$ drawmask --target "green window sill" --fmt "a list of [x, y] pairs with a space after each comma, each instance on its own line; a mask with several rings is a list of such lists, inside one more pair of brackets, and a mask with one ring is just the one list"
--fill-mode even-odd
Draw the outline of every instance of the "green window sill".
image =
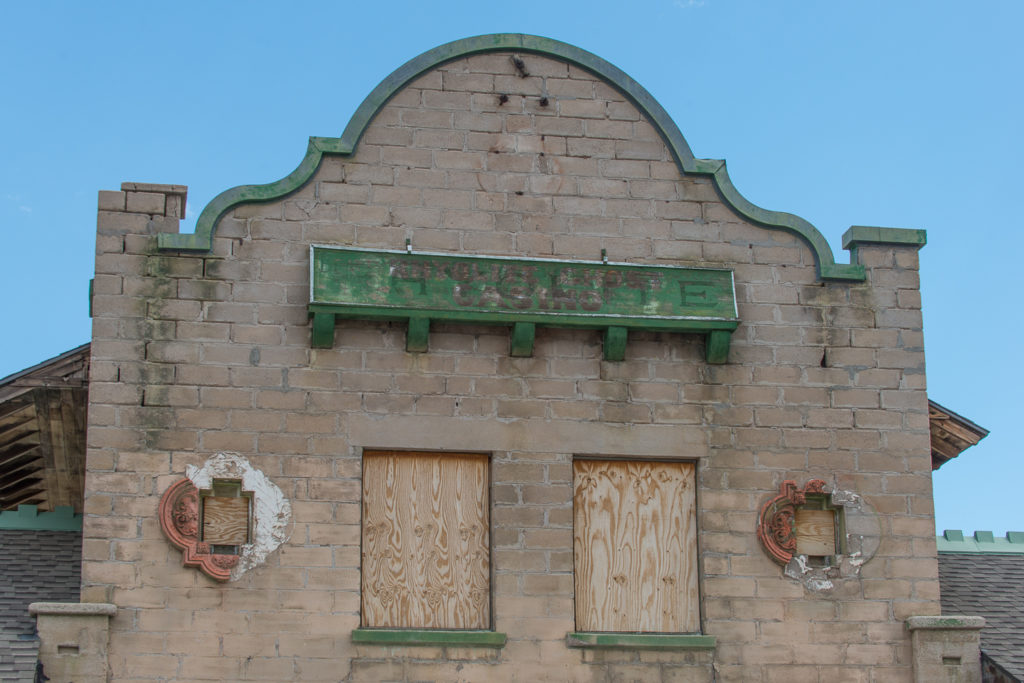
[[372, 644], [398, 646], [438, 646], [461, 647], [481, 647], [502, 648], [506, 642], [506, 634], [492, 631], [413, 629], [368, 629], [360, 628], [352, 631], [352, 642], [359, 644]]
[[566, 640], [569, 647], [582, 648], [672, 650], [714, 649], [717, 641], [714, 636], [695, 634], [620, 633], [594, 632], [572, 632], [567, 635]]

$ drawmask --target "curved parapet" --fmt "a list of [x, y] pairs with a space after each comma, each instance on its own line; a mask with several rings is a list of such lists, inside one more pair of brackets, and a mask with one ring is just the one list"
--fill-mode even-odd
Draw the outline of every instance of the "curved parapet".
[[577, 47], [551, 39], [523, 34], [493, 34], [459, 40], [434, 48], [407, 62], [380, 83], [359, 106], [340, 138], [311, 137], [306, 154], [296, 169], [278, 181], [262, 185], [245, 185], [226, 190], [211, 201], [200, 214], [194, 234], [159, 234], [160, 249], [202, 252], [212, 250], [212, 239], [219, 221], [229, 211], [244, 203], [269, 201], [281, 198], [299, 189], [312, 178], [325, 154], [344, 156], [351, 155], [367, 127], [385, 104], [399, 91], [418, 76], [449, 61], [480, 53], [511, 50], [554, 57], [593, 73], [618, 89], [646, 116], [668, 146], [683, 174], [710, 176], [724, 201], [740, 215], [768, 229], [784, 230], [803, 239], [813, 252], [821, 280], [864, 280], [864, 268], [858, 264], [838, 264], [826, 239], [811, 223], [793, 214], [766, 210], [751, 203], [736, 190], [722, 160], [696, 159], [679, 129], [662, 106], [638, 83], [618, 68], [601, 58]]

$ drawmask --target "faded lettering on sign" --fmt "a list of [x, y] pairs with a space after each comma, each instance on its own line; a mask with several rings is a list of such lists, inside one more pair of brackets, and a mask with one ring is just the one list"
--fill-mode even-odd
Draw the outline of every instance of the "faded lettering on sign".
[[[409, 294], [416, 296], [427, 296], [431, 290], [427, 283], [436, 283], [450, 290], [451, 301], [459, 307], [547, 311], [570, 310], [600, 312], [606, 301], [611, 300], [617, 290], [623, 288], [639, 292], [642, 304], [648, 300], [647, 293], [660, 291], [665, 282], [658, 272], [622, 271], [583, 266], [560, 266], [541, 269], [534, 265], [496, 262], [446, 262], [440, 258], [411, 262], [393, 258], [389, 264], [389, 275], [398, 286], [410, 285]], [[707, 296], [707, 287], [703, 286], [703, 297]]]
[[706, 317], [732, 319], [736, 316], [731, 272], [722, 270], [470, 257], [314, 247], [312, 303], [425, 310], [461, 310], [469, 312], [494, 312], [596, 316], [646, 317]]

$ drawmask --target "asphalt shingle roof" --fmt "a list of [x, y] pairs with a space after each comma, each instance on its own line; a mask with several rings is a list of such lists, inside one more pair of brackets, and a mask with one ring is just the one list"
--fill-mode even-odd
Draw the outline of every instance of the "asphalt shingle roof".
[[981, 650], [992, 660], [1019, 680], [1024, 680], [1024, 555], [1002, 555], [983, 553], [939, 553], [939, 571], [942, 614], [979, 615], [985, 617], [986, 625], [981, 634]]
[[38, 653], [38, 640], [35, 629], [35, 618], [28, 614], [28, 605], [33, 602], [79, 602], [80, 587], [81, 532], [21, 530], [0, 529], [0, 680], [21, 683], [30, 683], [34, 680]]

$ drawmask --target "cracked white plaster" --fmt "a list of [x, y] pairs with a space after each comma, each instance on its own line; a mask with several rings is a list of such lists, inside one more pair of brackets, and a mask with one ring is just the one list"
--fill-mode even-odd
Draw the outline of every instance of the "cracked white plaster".
[[841, 546], [844, 552], [834, 557], [834, 564], [827, 566], [810, 566], [806, 555], [794, 555], [783, 571], [786, 576], [802, 583], [807, 590], [818, 593], [832, 591], [837, 583], [859, 579], [860, 568], [873, 558], [879, 547], [881, 539], [881, 531], [877, 513], [860, 495], [852, 491], [833, 489], [829, 494], [831, 504], [842, 512], [845, 529], [845, 537]]
[[795, 555], [786, 568], [786, 574], [794, 578], [798, 578], [805, 574], [813, 569], [807, 565], [807, 555]]
[[244, 491], [251, 491], [253, 496], [252, 525], [252, 542], [241, 546], [238, 564], [232, 568], [229, 581], [237, 580], [247, 571], [265, 562], [266, 558], [288, 539], [291, 533], [291, 505], [281, 490], [261, 471], [255, 468], [240, 454], [222, 452], [210, 457], [200, 468], [190, 464], [186, 469], [186, 476], [198, 490], [210, 490], [214, 479], [240, 480]]

